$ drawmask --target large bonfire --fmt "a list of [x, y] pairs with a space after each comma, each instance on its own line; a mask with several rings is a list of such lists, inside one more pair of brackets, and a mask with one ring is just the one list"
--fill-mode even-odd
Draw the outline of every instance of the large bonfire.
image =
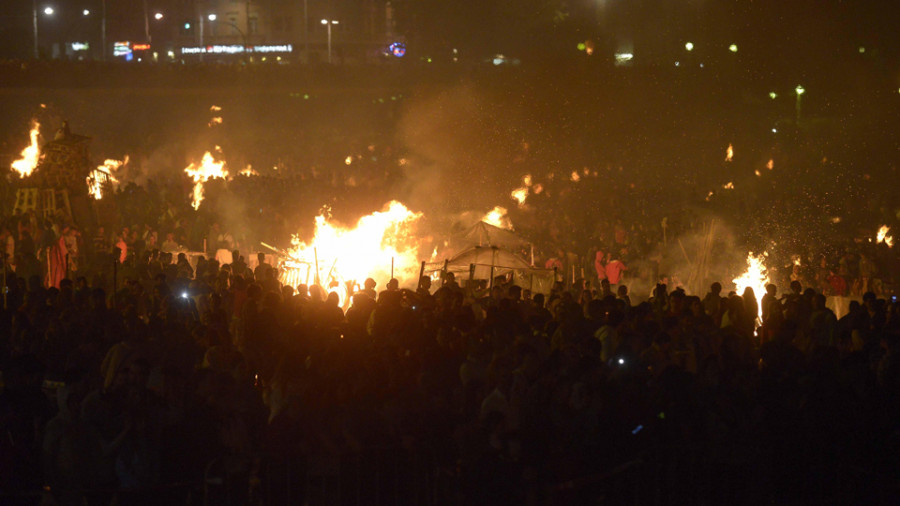
[[282, 274], [282, 281], [293, 286], [300, 284], [317, 284], [336, 291], [343, 299], [347, 293], [347, 284], [361, 284], [368, 277], [374, 278], [382, 287], [391, 276], [403, 280], [415, 280], [419, 263], [417, 241], [413, 234], [413, 225], [423, 215], [412, 211], [400, 202], [392, 201], [382, 211], [363, 216], [352, 229], [332, 222], [327, 210], [316, 217], [314, 238], [307, 243], [295, 235], [292, 239], [292, 247], [287, 253], [290, 258]]

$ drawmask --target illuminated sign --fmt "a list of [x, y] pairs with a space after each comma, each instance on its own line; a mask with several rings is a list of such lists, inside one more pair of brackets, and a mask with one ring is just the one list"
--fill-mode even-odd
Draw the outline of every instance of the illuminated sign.
[[128, 40], [123, 42], [113, 42], [113, 55], [117, 57], [126, 56], [132, 54], [131, 44]]
[[146, 43], [138, 44], [137, 43], [132, 46], [132, 49], [136, 51], [149, 50], [151, 47], [151, 45]]
[[276, 44], [272, 45], [251, 45], [247, 46], [239, 45], [218, 45], [180, 47], [181, 54], [185, 55], [198, 54], [230, 54], [253, 53], [289, 53], [293, 52], [293, 48], [291, 44]]
[[90, 47], [88, 42], [72, 42], [71, 45], [71, 49], [74, 51], [85, 51], [89, 49]]

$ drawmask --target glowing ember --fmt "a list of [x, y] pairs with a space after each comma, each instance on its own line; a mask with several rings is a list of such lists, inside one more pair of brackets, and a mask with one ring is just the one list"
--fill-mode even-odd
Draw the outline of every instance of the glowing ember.
[[398, 201], [392, 201], [382, 211], [361, 217], [354, 228], [345, 228], [331, 222], [325, 212], [316, 217], [315, 237], [308, 243], [302, 242], [296, 234], [292, 239], [292, 248], [288, 253], [292, 259], [285, 266], [285, 272], [293, 275], [294, 286], [299, 283], [312, 284], [316, 283], [346, 297], [345, 282], [361, 282], [368, 277], [375, 279], [383, 287], [390, 277], [393, 260], [393, 276], [399, 280], [415, 280], [418, 274], [419, 263], [416, 238], [412, 234], [413, 224], [423, 215], [411, 211]]
[[762, 298], [765, 294], [765, 286], [770, 282], [767, 273], [767, 269], [764, 264], [764, 260], [767, 252], [755, 257], [751, 251], [747, 258], [747, 270], [739, 277], [733, 279], [736, 289], [737, 295], [742, 295], [745, 289], [749, 287], [753, 290], [759, 309], [759, 313], [757, 317], [761, 318], [762, 302]]
[[729, 144], [726, 151], [726, 157], [724, 161], [729, 162], [733, 161], [733, 157], [734, 153], [732, 144]]
[[775, 160], [771, 159], [767, 162], [766, 167], [767, 169], [772, 170], [774, 167], [774, 161]]
[[754, 173], [757, 177], [761, 177], [761, 172], [759, 170], [755, 170]]
[[734, 187], [733, 182], [729, 182], [724, 185], [723, 184], [723, 189], [734, 189]]
[[534, 194], [539, 194], [543, 192], [543, 186], [540, 184], [535, 184], [532, 189]]
[[30, 132], [30, 144], [21, 153], [22, 158], [13, 162], [11, 166], [12, 170], [18, 173], [20, 178], [30, 176], [38, 164], [40, 156], [40, 150], [38, 140], [40, 134], [39, 129], [40, 125], [36, 120], [32, 120], [32, 124]]
[[529, 173], [529, 175], [525, 175], [523, 178], [523, 184], [527, 187], [533, 186], [532, 185], [532, 177]]
[[707, 196], [706, 195], [705, 201], [710, 201], [711, 198], [714, 194], [714, 192], [710, 191]]
[[103, 186], [108, 184], [114, 189], [119, 182], [113, 175], [118, 169], [128, 163], [129, 157], [126, 155], [123, 160], [108, 159], [94, 170], [86, 177], [86, 181], [89, 195], [96, 200], [102, 199], [103, 195]]
[[[225, 179], [228, 175], [224, 161], [215, 161], [212, 154], [207, 151], [203, 156], [200, 164], [191, 163], [188, 167], [185, 168], [185, 173], [193, 179], [194, 185], [192, 199], [192, 205], [195, 210], [198, 209], [204, 197], [204, 192], [203, 187], [204, 183], [210, 179], [219, 178]], [[216, 151], [221, 151], [216, 146]]]
[[841, 217], [837, 216], [831, 218], [831, 222], [834, 224], [837, 224], [841, 222], [842, 221]]
[[893, 245], [893, 238], [891, 235], [887, 235], [890, 230], [889, 226], [883, 225], [879, 229], [877, 233], [877, 243], [884, 243], [888, 245], [891, 249]]
[[570, 176], [570, 180], [573, 182], [577, 182], [580, 181], [581, 177], [579, 173], [577, 171], [573, 171]]
[[500, 206], [496, 206], [484, 216], [481, 221], [497, 227], [512, 230], [513, 228], [510, 220], [506, 213], [508, 213], [507, 209]]

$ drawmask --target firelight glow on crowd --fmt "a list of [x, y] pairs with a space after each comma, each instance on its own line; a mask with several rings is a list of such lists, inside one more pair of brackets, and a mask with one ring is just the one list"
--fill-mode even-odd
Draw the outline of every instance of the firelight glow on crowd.
[[[900, 261], [896, 139], [869, 126], [897, 126], [898, 96], [837, 90], [824, 78], [805, 80], [804, 109], [793, 80], [765, 87], [734, 70], [669, 70], [575, 68], [569, 75], [536, 76], [532, 70], [472, 66], [461, 81], [459, 69], [330, 69], [324, 79], [305, 69], [214, 64], [175, 68], [96, 66], [99, 84], [38, 87], [49, 71], [76, 77], [81, 62], [0, 63], [6, 79], [30, 85], [6, 88], [0, 98], [13, 112], [0, 118], [0, 246], [3, 286], [0, 332], [0, 504], [618, 504], [892, 504], [900, 492]], [[860, 71], [859, 82], [887, 89], [890, 78]]]

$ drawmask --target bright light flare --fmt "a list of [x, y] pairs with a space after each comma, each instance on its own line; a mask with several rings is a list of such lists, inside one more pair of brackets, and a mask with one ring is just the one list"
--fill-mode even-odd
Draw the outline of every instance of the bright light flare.
[[[228, 175], [224, 161], [216, 161], [211, 153], [208, 150], [203, 156], [200, 164], [192, 163], [184, 169], [186, 174], [192, 178], [194, 182], [194, 186], [192, 196], [192, 207], [197, 210], [204, 198], [204, 183], [210, 179], [220, 178], [226, 179]], [[217, 146], [216, 151], [220, 152]]]
[[423, 214], [413, 212], [400, 202], [392, 201], [383, 210], [360, 218], [353, 228], [343, 227], [331, 221], [327, 209], [315, 219], [315, 232], [313, 238], [308, 244], [295, 235], [292, 239], [292, 247], [288, 253], [292, 259], [285, 266], [285, 273], [291, 276], [292, 286], [302, 283], [314, 284], [317, 278], [321, 286], [330, 288], [336, 281], [337, 285], [326, 291], [336, 291], [343, 300], [347, 298], [345, 282], [361, 282], [368, 277], [372, 277], [383, 287], [389, 279], [393, 260], [393, 276], [399, 280], [415, 280], [418, 275], [419, 262], [417, 246], [418, 242], [413, 233], [415, 223]]
[[876, 238], [878, 244], [883, 243], [887, 245], [891, 248], [893, 247], [893, 237], [890, 235], [888, 235], [890, 229], [887, 225], [882, 225], [878, 230]]
[[23, 178], [31, 175], [37, 166], [40, 158], [39, 136], [40, 134], [39, 129], [40, 125], [36, 120], [32, 120], [32, 124], [30, 132], [30, 144], [21, 153], [21, 159], [14, 161], [11, 165], [12, 170], [18, 173], [20, 178]]
[[759, 311], [758, 318], [761, 318], [762, 312], [762, 298], [765, 294], [765, 287], [770, 282], [767, 273], [767, 269], [764, 263], [766, 252], [756, 257], [751, 251], [746, 258], [747, 270], [741, 275], [733, 280], [738, 295], [742, 295], [745, 289], [749, 287], [753, 289]]

